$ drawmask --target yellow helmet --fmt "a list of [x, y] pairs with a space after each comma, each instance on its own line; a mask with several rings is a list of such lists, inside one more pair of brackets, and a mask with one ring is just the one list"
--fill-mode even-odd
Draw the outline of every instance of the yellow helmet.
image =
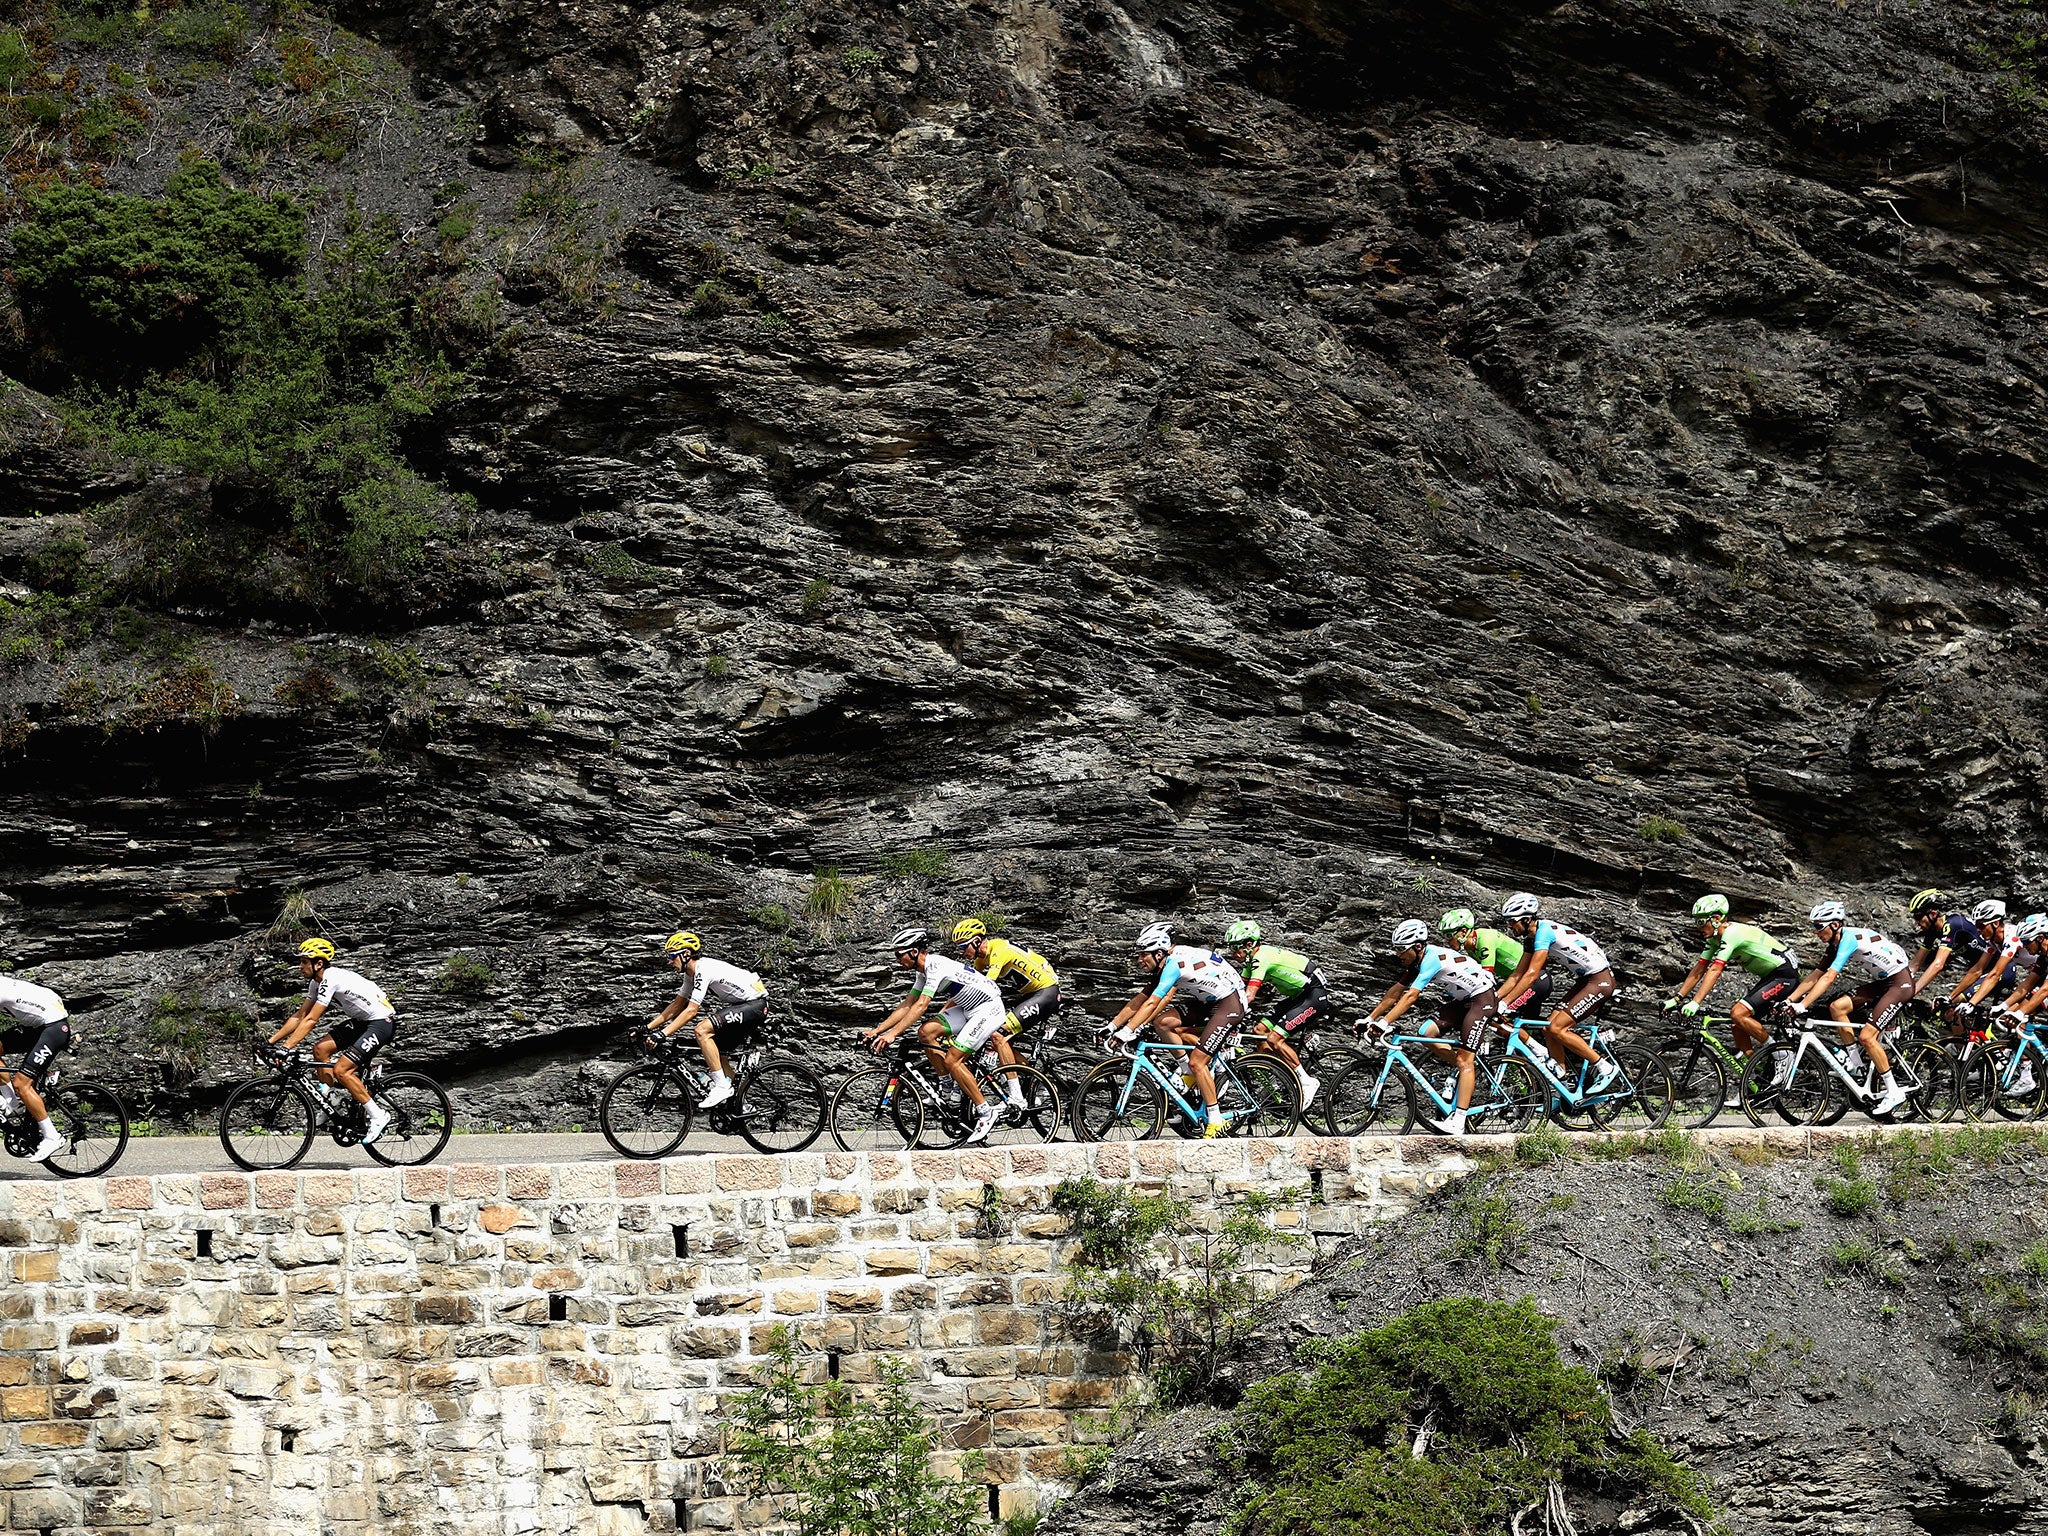
[[957, 923], [952, 931], [952, 938], [957, 946], [963, 946], [987, 937], [987, 928], [982, 920], [975, 918], [966, 918]]
[[682, 931], [671, 935], [666, 942], [664, 948], [665, 955], [671, 956], [682, 953], [701, 954], [703, 947], [701, 939], [693, 932]]
[[298, 956], [303, 959], [310, 959], [323, 962], [332, 962], [337, 954], [334, 945], [326, 939], [316, 937], [303, 940], [298, 949]]

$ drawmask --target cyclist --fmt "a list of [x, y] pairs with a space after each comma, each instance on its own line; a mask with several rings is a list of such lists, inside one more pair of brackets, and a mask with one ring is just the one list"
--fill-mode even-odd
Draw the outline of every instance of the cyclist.
[[1220, 1108], [1210, 1062], [1244, 1020], [1246, 995], [1242, 976], [1220, 954], [1194, 946], [1175, 945], [1169, 925], [1155, 922], [1141, 930], [1136, 942], [1140, 966], [1153, 980], [1153, 986], [1136, 994], [1109, 1023], [1123, 1041], [1132, 1041], [1149, 1025], [1166, 1043], [1191, 1045], [1187, 1066], [1204, 1103], [1205, 1137], [1221, 1136], [1229, 1121]]
[[[1439, 920], [1438, 932], [1452, 947], [1476, 960], [1494, 975], [1497, 987], [1512, 977], [1520, 966], [1525, 952], [1523, 945], [1513, 937], [1494, 928], [1479, 926], [1471, 909], [1459, 908], [1445, 912]], [[1553, 979], [1546, 971], [1522, 999], [1516, 1017], [1535, 1017], [1551, 995]]]
[[16, 1068], [8, 1081], [37, 1126], [39, 1141], [29, 1158], [41, 1162], [67, 1145], [65, 1136], [55, 1128], [36, 1083], [58, 1054], [71, 1049], [72, 1035], [67, 1009], [61, 997], [51, 990], [8, 975], [0, 975], [0, 1013], [12, 1024], [0, 1031], [0, 1055], [19, 1057]]
[[2020, 957], [2020, 942], [2009, 926], [2004, 902], [1986, 899], [1971, 910], [1969, 919], [1978, 932], [1973, 961], [1941, 1006], [1955, 1028], [1966, 1030], [1971, 1013], [2001, 987], [2013, 988], [2021, 984], [2024, 962]]
[[[725, 1069], [726, 1053], [740, 1049], [766, 1026], [767, 990], [760, 976], [750, 971], [703, 955], [701, 937], [686, 931], [671, 935], [663, 948], [670, 966], [682, 979], [673, 1001], [648, 1021], [649, 1032], [668, 1039], [690, 1024], [710, 1074], [710, 1086], [697, 1108], [708, 1109], [730, 1100], [735, 1091]], [[721, 1034], [726, 1050], [721, 1052]]]
[[1225, 951], [1245, 981], [1247, 1013], [1254, 1007], [1260, 988], [1269, 985], [1280, 1000], [1271, 1018], [1254, 1023], [1262, 1048], [1279, 1058], [1295, 1076], [1301, 1091], [1302, 1110], [1306, 1111], [1319, 1090], [1321, 1080], [1308, 1073], [1288, 1037], [1327, 1011], [1327, 981], [1322, 971], [1303, 954], [1265, 943], [1260, 925], [1247, 919], [1233, 922], [1225, 932]]
[[[1005, 1016], [1002, 997], [992, 981], [950, 957], [931, 953], [931, 930], [916, 925], [896, 933], [888, 945], [899, 967], [918, 973], [911, 994], [880, 1023], [862, 1037], [878, 1054], [915, 1024], [931, 1065], [947, 1071], [976, 1111], [975, 1123], [966, 1141], [984, 1142], [1002, 1112], [1002, 1106], [988, 1102], [969, 1063], [969, 1053], [976, 1052], [1001, 1030]], [[1024, 1108], [1020, 1083], [1009, 1082], [1009, 1102], [1014, 1108]]]
[[300, 1045], [331, 1007], [349, 1022], [335, 1027], [313, 1047], [320, 1082], [338, 1083], [368, 1115], [363, 1145], [375, 1143], [389, 1123], [389, 1113], [375, 1102], [361, 1075], [378, 1052], [396, 1039], [396, 1013], [386, 993], [359, 973], [334, 965], [334, 944], [323, 938], [308, 938], [298, 948], [298, 969], [308, 984], [303, 1002], [268, 1039], [268, 1045], [283, 1052]]
[[1736, 1046], [1747, 1055], [1769, 1040], [1769, 1029], [1759, 1020], [1759, 1013], [1785, 1000], [1801, 979], [1795, 952], [1753, 925], [1730, 922], [1727, 897], [1712, 893], [1697, 900], [1691, 913], [1705, 944], [1666, 1009], [1678, 1009], [1687, 1019], [1696, 1016], [1731, 961], [1755, 978], [1746, 994], [1730, 1008]]
[[1976, 954], [1982, 948], [1978, 929], [1963, 912], [1946, 910], [1947, 894], [1937, 889], [1927, 889], [1916, 893], [1909, 902], [1909, 914], [1919, 937], [1919, 946], [1911, 961], [1916, 970], [1916, 996], [1927, 995], [1933, 983], [1957, 954]]
[[[1857, 1040], [1879, 1072], [1883, 1092], [1869, 1107], [1870, 1115], [1890, 1114], [1906, 1100], [1907, 1091], [1897, 1084], [1882, 1037], [1914, 995], [1914, 973], [1904, 949], [1874, 929], [1847, 926], [1844, 904], [1831, 900], [1813, 907], [1809, 918], [1828, 958], [1795, 988], [1785, 1004], [1795, 1015], [1805, 1017], [1838, 979], [1851, 969], [1868, 974], [1871, 979], [1833, 999], [1828, 1006], [1844, 1044]], [[1852, 1030], [1852, 1011], [1863, 1010], [1866, 1021]]]
[[1391, 949], [1402, 965], [1402, 978], [1391, 986], [1366, 1021], [1389, 1030], [1427, 992], [1440, 991], [1448, 1001], [1440, 1019], [1423, 1031], [1427, 1034], [1441, 1033], [1446, 1044], [1431, 1049], [1454, 1060], [1458, 1072], [1453, 1112], [1442, 1121], [1428, 1121], [1432, 1128], [1451, 1136], [1465, 1135], [1466, 1114], [1473, 1093], [1476, 1055], [1487, 1029], [1500, 1010], [1492, 972], [1475, 959], [1460, 952], [1429, 943], [1429, 929], [1423, 921], [1412, 919], [1399, 923], [1391, 934]]
[[1602, 1093], [1620, 1072], [1617, 1063], [1605, 1060], [1572, 1029], [1616, 990], [1616, 978], [1603, 950], [1588, 936], [1540, 915], [1540, 900], [1530, 893], [1514, 893], [1498, 909], [1510, 934], [1527, 947], [1524, 956], [1509, 980], [1497, 989], [1509, 1012], [1516, 1013], [1528, 1006], [1528, 993], [1542, 977], [1552, 956], [1576, 978], [1569, 992], [1551, 1008], [1542, 1036], [1552, 1055], [1568, 1055], [1598, 1067], [1587, 1092]]
[[[2016, 935], [2024, 952], [2034, 958], [2032, 968], [2027, 972], [2019, 990], [2004, 1005], [2005, 1020], [2013, 1029], [2037, 1029], [2041, 1027], [2037, 1020], [2044, 1001], [2048, 1001], [2048, 914], [2031, 914], [2017, 927]], [[2022, 1063], [2021, 1071], [2007, 1091], [2016, 1096], [2030, 1094], [2035, 1090], [2035, 1070], [2030, 1053]]]
[[1063, 1000], [1059, 978], [1053, 966], [1037, 952], [989, 935], [984, 921], [970, 917], [957, 923], [951, 933], [955, 944], [973, 968], [995, 984], [1006, 996], [1007, 1008], [1003, 1030], [994, 1038], [999, 1057], [1007, 1066], [1019, 1063], [1009, 1037], [1058, 1013]]

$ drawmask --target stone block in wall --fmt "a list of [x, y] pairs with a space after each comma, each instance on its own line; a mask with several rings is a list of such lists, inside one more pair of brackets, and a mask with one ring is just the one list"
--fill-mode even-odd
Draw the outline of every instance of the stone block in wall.
[[981, 1267], [982, 1251], [976, 1246], [962, 1246], [933, 1247], [926, 1255], [925, 1273], [930, 1276], [963, 1275], [976, 1273]]
[[1017, 1372], [1017, 1356], [1013, 1350], [1002, 1348], [977, 1348], [941, 1354], [933, 1362], [941, 1374], [954, 1377], [981, 1377], [1014, 1376]]
[[1016, 1344], [1037, 1344], [1042, 1338], [1044, 1327], [1043, 1318], [1034, 1311], [1003, 1308], [987, 1308], [975, 1313], [977, 1342], [991, 1345]]
[[784, 1173], [781, 1161], [773, 1156], [752, 1156], [733, 1154], [721, 1154], [716, 1157], [716, 1188], [720, 1190], [773, 1190], [782, 1187]]
[[23, 1424], [18, 1431], [19, 1443], [24, 1450], [35, 1448], [67, 1449], [84, 1446], [92, 1436], [92, 1426], [83, 1422], [58, 1420]]
[[1103, 1379], [1048, 1378], [1044, 1383], [1045, 1401], [1048, 1405], [1063, 1408], [1106, 1407], [1117, 1401], [1118, 1385], [1114, 1381]]
[[1065, 1443], [1068, 1436], [1066, 1415], [1057, 1411], [1039, 1408], [1018, 1408], [998, 1411], [993, 1416], [993, 1443], [999, 1446], [1045, 1446]]
[[981, 1273], [996, 1275], [1046, 1272], [1052, 1268], [1052, 1250], [1048, 1244], [1002, 1244], [990, 1248], [979, 1256], [976, 1267]]
[[866, 1272], [871, 1275], [894, 1276], [920, 1273], [923, 1258], [918, 1249], [911, 1247], [891, 1248], [871, 1248], [863, 1255]]
[[888, 1310], [895, 1312], [918, 1312], [930, 1310], [939, 1303], [939, 1293], [937, 1287], [922, 1281], [899, 1285], [888, 1297]]
[[883, 1302], [883, 1293], [878, 1286], [845, 1286], [831, 1288], [826, 1294], [826, 1304], [829, 1311], [843, 1313], [859, 1313], [880, 1312]]
[[10, 1530], [48, 1530], [54, 1527], [75, 1525], [83, 1515], [80, 1502], [75, 1496], [56, 1489], [31, 1489], [12, 1492], [7, 1497]]
[[[802, 1322], [798, 1330], [798, 1338], [803, 1347], [810, 1350], [852, 1352], [860, 1347], [859, 1323], [852, 1317], [832, 1317]], [[771, 1329], [756, 1329], [753, 1353], [760, 1354], [772, 1349]]]
[[996, 1305], [1007, 1305], [1012, 1301], [1014, 1281], [998, 1276], [983, 1276], [964, 1282], [958, 1282], [942, 1287], [940, 1293], [942, 1302], [949, 1307], [974, 1307]]
[[1040, 1385], [1036, 1382], [1016, 1379], [973, 1379], [967, 1383], [967, 1398], [970, 1406], [979, 1412], [1037, 1407], [1043, 1399]]
[[741, 1336], [738, 1328], [698, 1325], [673, 1329], [670, 1334], [671, 1347], [678, 1354], [688, 1358], [705, 1359], [726, 1359], [740, 1354]]

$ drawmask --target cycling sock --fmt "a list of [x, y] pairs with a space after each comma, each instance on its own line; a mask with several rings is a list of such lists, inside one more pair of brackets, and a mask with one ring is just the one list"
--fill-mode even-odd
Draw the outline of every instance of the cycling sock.
[[1880, 1080], [1883, 1087], [1888, 1091], [1895, 1089], [1897, 1085], [1892, 1072], [1888, 1070], [1882, 1074]]

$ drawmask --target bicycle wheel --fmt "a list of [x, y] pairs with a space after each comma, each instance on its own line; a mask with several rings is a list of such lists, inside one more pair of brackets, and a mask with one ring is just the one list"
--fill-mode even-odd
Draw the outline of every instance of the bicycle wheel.
[[1355, 1061], [1343, 1066], [1325, 1079], [1315, 1107], [1329, 1135], [1352, 1136], [1366, 1134], [1385, 1119], [1399, 1090], [1390, 1082], [1383, 1091], [1380, 1079], [1383, 1061], [1360, 1052]]
[[1902, 1054], [1912, 1085], [1900, 1116], [1902, 1120], [1941, 1124], [1966, 1114], [1961, 1064], [1947, 1048], [1931, 1043], [1894, 1046], [1894, 1054]]
[[2002, 1043], [1979, 1051], [1969, 1065], [1969, 1078], [1966, 1090], [1969, 1113], [1975, 1119], [1999, 1118], [2010, 1121], [2031, 1121], [2039, 1118], [2048, 1106], [2048, 1074], [2032, 1052], [2023, 1054], [2017, 1065], [2012, 1064], [2017, 1046]]
[[317, 1116], [310, 1096], [300, 1084], [288, 1078], [274, 1076], [253, 1080], [237, 1088], [224, 1103], [219, 1118], [219, 1135], [225, 1151], [238, 1166], [248, 1171], [269, 1171], [290, 1168], [302, 1160], [313, 1140]]
[[999, 1105], [998, 1117], [982, 1143], [992, 1147], [1035, 1145], [1050, 1141], [1059, 1133], [1061, 1122], [1060, 1096], [1051, 1078], [1037, 1069], [1027, 1066], [996, 1065], [977, 1075], [988, 1101]]
[[1321, 1051], [1313, 1061], [1306, 1055], [1302, 1056], [1303, 1068], [1319, 1082], [1314, 1101], [1303, 1105], [1302, 1118], [1303, 1126], [1311, 1126], [1328, 1135], [1344, 1134], [1336, 1130], [1330, 1107], [1330, 1093], [1338, 1078], [1361, 1063], [1372, 1061], [1365, 1052], [1346, 1046], [1333, 1045]]
[[[1544, 1113], [1549, 1094], [1548, 1087], [1529, 1064], [1511, 1057], [1489, 1068], [1482, 1065], [1475, 1081], [1475, 1104], [1467, 1125], [1473, 1131], [1488, 1134], [1518, 1134]], [[1479, 1095], [1489, 1094], [1491, 1100], [1482, 1102]]]
[[45, 1093], [45, 1103], [54, 1126], [66, 1137], [66, 1144], [46, 1160], [45, 1165], [64, 1178], [94, 1177], [107, 1171], [118, 1160], [129, 1139], [129, 1123], [124, 1104], [111, 1090], [93, 1082], [67, 1080]]
[[1071, 1117], [1076, 1136], [1083, 1141], [1098, 1142], [1150, 1140], [1160, 1135], [1165, 1104], [1160, 1089], [1140, 1071], [1135, 1082], [1131, 1081], [1133, 1063], [1118, 1059], [1102, 1062], [1083, 1081], [1074, 1101]]
[[1789, 1125], [1805, 1123], [1783, 1100], [1784, 1084], [1779, 1081], [1779, 1074], [1789, 1063], [1794, 1047], [1772, 1042], [1750, 1055], [1744, 1066], [1737, 1084], [1746, 1115], [1756, 1124], [1762, 1124], [1765, 1117], [1774, 1114]]
[[1713, 1124], [1723, 1111], [1729, 1087], [1727, 1069], [1714, 1052], [1702, 1045], [1696, 1045], [1680, 1066], [1673, 1070], [1673, 1114], [1678, 1124], [1689, 1129], [1703, 1129]]
[[887, 1068], [868, 1068], [841, 1082], [829, 1104], [828, 1121], [833, 1141], [843, 1151], [903, 1151], [917, 1142], [923, 1127], [923, 1108], [916, 1091]]
[[1800, 1057], [1789, 1079], [1777, 1091], [1777, 1108], [1780, 1115], [1796, 1126], [1832, 1123], [1846, 1111], [1847, 1097], [1840, 1080], [1827, 1064], [1822, 1049], [1809, 1047]]
[[447, 1092], [436, 1081], [418, 1072], [387, 1072], [372, 1085], [373, 1098], [392, 1117], [378, 1140], [364, 1144], [369, 1157], [388, 1166], [418, 1166], [431, 1162], [446, 1147], [454, 1128], [453, 1105]]
[[823, 1130], [829, 1105], [822, 1083], [808, 1067], [790, 1056], [767, 1056], [740, 1087], [733, 1109], [738, 1115], [740, 1133], [750, 1145], [765, 1153], [796, 1153], [811, 1147]]
[[1231, 1061], [1216, 1076], [1219, 1109], [1229, 1118], [1229, 1133], [1234, 1136], [1281, 1137], [1291, 1134], [1300, 1120], [1299, 1087], [1292, 1073], [1276, 1060], [1254, 1057]]
[[1656, 1053], [1638, 1045], [1622, 1044], [1611, 1047], [1610, 1055], [1622, 1068], [1622, 1079], [1611, 1085], [1605, 1093], [1586, 1106], [1586, 1112], [1598, 1128], [1637, 1133], [1658, 1129], [1666, 1123], [1673, 1105], [1674, 1089], [1669, 1068]]
[[628, 1069], [608, 1084], [599, 1105], [600, 1128], [609, 1144], [625, 1158], [657, 1159], [673, 1151], [687, 1136], [694, 1112], [694, 1098], [684, 1077], [662, 1062], [646, 1062]]

